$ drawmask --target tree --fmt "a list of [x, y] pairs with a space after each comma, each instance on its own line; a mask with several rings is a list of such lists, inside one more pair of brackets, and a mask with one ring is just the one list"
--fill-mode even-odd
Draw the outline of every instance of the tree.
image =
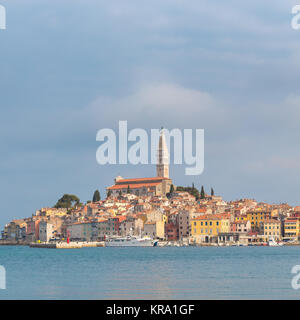
[[174, 191], [174, 186], [175, 185], [171, 184], [170, 189], [170, 193], [171, 195]]
[[200, 195], [200, 199], [204, 199], [205, 197], [205, 193], [204, 188], [202, 185]]
[[130, 194], [131, 193], [130, 186], [128, 184], [127, 190], [127, 194]]
[[107, 198], [109, 198], [111, 195], [111, 190], [108, 190], [107, 194]]
[[93, 202], [97, 202], [101, 200], [101, 198], [99, 190], [96, 190], [94, 193], [93, 198]]
[[197, 201], [200, 197], [199, 191], [194, 185], [191, 187], [186, 187], [180, 186], [176, 187], [176, 191], [182, 191], [187, 192], [195, 197]]
[[166, 196], [168, 199], [171, 198], [172, 195], [174, 191], [174, 185], [172, 184], [171, 183], [170, 190], [167, 194], [166, 192]]
[[122, 191], [120, 189], [119, 193], [119, 197], [123, 196], [122, 195]]
[[64, 208], [68, 209], [76, 207], [80, 203], [80, 199], [77, 196], [68, 194], [65, 194], [59, 199], [54, 207], [57, 208]]
[[214, 190], [215, 189], [211, 188], [211, 196], [214, 196]]

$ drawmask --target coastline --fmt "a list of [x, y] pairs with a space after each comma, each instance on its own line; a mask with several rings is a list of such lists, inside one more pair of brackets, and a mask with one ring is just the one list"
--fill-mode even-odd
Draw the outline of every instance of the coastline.
[[[17, 241], [0, 240], [0, 246], [27, 246], [33, 248], [61, 249], [76, 249], [92, 247], [106, 247], [106, 246], [104, 241], [98, 242], [70, 242], [69, 244], [65, 242], [49, 243], [33, 243]], [[256, 243], [245, 245], [237, 244], [233, 244], [219, 245], [215, 243], [190, 244], [183, 245], [175, 242], [170, 244], [158, 245], [158, 247], [268, 247], [268, 245], [261, 243]], [[296, 243], [286, 243], [282, 246], [300, 246], [300, 242]]]

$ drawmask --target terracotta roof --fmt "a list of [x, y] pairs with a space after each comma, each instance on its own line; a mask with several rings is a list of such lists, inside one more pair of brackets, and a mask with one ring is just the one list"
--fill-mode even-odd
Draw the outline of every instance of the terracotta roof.
[[280, 221], [275, 219], [267, 219], [263, 222], [266, 223], [280, 223]]
[[127, 183], [133, 182], [154, 180], [170, 180], [169, 178], [161, 177], [151, 177], [147, 178], [139, 178], [127, 179], [123, 179], [117, 180], [117, 183], [122, 183], [129, 182]]
[[230, 218], [230, 214], [211, 214], [207, 215], [204, 215], [197, 217], [191, 220], [215, 220], [224, 219], [228, 219]]
[[115, 185], [114, 185], [110, 187], [106, 188], [110, 190], [127, 189], [128, 187], [128, 185], [129, 185], [130, 189], [145, 187], [151, 187], [156, 186], [160, 184], [161, 183], [158, 182], [154, 183], [146, 183], [134, 184]]

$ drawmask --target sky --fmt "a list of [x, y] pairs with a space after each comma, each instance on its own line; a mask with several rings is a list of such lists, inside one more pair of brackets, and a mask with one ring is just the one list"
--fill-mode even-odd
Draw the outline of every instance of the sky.
[[170, 165], [170, 175], [176, 185], [194, 185], [209, 191], [211, 187], [227, 201], [246, 197], [273, 203], [287, 202], [293, 205], [300, 204], [299, 192], [300, 186], [300, 120], [300, 30], [291, 29], [292, 8], [298, 1], [267, 0], [263, 1], [217, 0], [114, 0], [110, 1], [94, 0], [0, 0], [0, 4], [6, 7], [7, 30], [0, 30], [0, 195], [0, 228], [13, 219], [31, 216], [40, 207], [53, 206], [64, 193], [76, 194], [82, 201], [91, 200], [94, 190], [99, 189], [103, 199], [106, 187], [112, 185], [115, 176], [120, 175], [127, 178], [155, 176], [154, 165], [99, 165], [96, 160], [96, 151], [100, 144], [96, 139], [97, 131], [103, 128], [117, 129], [119, 120], [127, 120], [129, 129], [142, 128], [148, 131], [158, 128], [205, 129], [205, 171], [199, 176], [185, 176], [185, 165]]

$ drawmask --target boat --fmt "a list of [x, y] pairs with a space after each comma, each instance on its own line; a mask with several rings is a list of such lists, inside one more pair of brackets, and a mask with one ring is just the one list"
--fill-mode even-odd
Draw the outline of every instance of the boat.
[[105, 246], [108, 247], [156, 247], [158, 244], [158, 240], [153, 240], [149, 237], [132, 236], [129, 236], [125, 237], [114, 237], [109, 239], [105, 241]]
[[268, 246], [281, 246], [284, 244], [281, 242], [277, 242], [273, 239], [275, 238], [270, 238], [268, 242]]

